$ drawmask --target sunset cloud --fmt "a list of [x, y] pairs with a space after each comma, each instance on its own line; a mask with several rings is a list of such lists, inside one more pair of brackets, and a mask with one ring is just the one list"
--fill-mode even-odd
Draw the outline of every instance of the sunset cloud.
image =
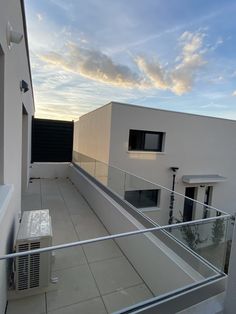
[[137, 68], [136, 72], [126, 65], [115, 63], [112, 58], [98, 50], [79, 47], [78, 45], [71, 43], [67, 45], [65, 54], [60, 54], [53, 52], [41, 55], [41, 59], [51, 65], [56, 66], [64, 70], [78, 74], [89, 79], [108, 84], [125, 88], [148, 88], [164, 90], [169, 90], [177, 95], [181, 95], [190, 91], [193, 85], [195, 74], [206, 62], [203, 58], [203, 51], [202, 53], [204, 33], [196, 33], [184, 32], [179, 39], [181, 49], [181, 53], [177, 57], [178, 63], [174, 65], [171, 69], [167, 69], [159, 63], [157, 59], [147, 60], [147, 58], [139, 56], [134, 59]]
[[200, 33], [201, 32], [196, 33], [184, 32], [179, 39], [182, 50], [180, 55], [175, 58], [179, 61], [174, 67], [168, 70], [163, 67], [156, 61], [149, 61], [144, 58], [137, 58], [137, 63], [139, 67], [144, 73], [151, 81], [156, 88], [164, 90], [168, 89], [177, 95], [181, 95], [188, 92], [192, 89], [193, 84], [195, 75], [197, 72], [206, 62], [203, 58], [203, 52], [200, 51], [203, 47], [203, 42], [204, 34]]
[[57, 53], [53, 52], [48, 53], [41, 56], [41, 59], [52, 65], [60, 67], [67, 71], [73, 72], [90, 79], [101, 82], [126, 88], [136, 87], [140, 84], [140, 80], [139, 76], [128, 67], [124, 65], [117, 64], [108, 56], [98, 50], [82, 48], [74, 44], [68, 44], [67, 49], [67, 53], [63, 56]]

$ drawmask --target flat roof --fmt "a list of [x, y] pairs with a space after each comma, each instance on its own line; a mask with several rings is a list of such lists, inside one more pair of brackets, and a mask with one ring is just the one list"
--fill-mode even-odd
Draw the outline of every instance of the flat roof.
[[77, 121], [82, 117], [94, 112], [98, 110], [100, 110], [108, 106], [115, 105], [122, 106], [126, 106], [148, 110], [152, 110], [157, 111], [174, 113], [182, 115], [186, 115], [196, 117], [202, 118], [206, 118], [222, 120], [228, 122], [236, 122], [236, 120], [218, 117], [211, 116], [198, 114], [191, 113], [178, 111], [171, 110], [165, 109], [156, 108], [145, 106], [144, 106], [133, 104], [124, 103], [120, 102], [112, 101], [108, 103], [97, 108], [86, 113], [81, 116], [80, 117]]

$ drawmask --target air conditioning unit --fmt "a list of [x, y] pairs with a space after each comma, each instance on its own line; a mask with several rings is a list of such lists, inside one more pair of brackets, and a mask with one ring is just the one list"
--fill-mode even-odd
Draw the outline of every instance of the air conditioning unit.
[[[45, 252], [43, 253], [37, 253], [29, 255], [17, 257], [15, 261], [15, 289], [17, 293], [26, 293], [27, 295], [37, 293], [40, 289], [40, 292], [49, 286], [51, 275], [51, 252]], [[52, 246], [52, 233], [51, 218], [49, 214], [49, 209], [43, 210], [24, 211], [16, 240], [15, 248], [16, 252], [21, 252]]]

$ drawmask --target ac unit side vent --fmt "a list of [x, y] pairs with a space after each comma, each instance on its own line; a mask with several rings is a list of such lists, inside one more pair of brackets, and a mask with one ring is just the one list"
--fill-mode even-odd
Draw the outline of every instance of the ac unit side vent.
[[28, 271], [29, 269], [28, 256], [22, 256], [18, 258], [18, 290], [24, 290], [28, 288], [28, 278], [29, 280]]
[[[34, 254], [30, 255], [30, 288], [32, 288], [39, 287], [40, 279], [39, 280], [40, 268], [40, 254], [38, 253], [36, 254]], [[32, 242], [30, 245], [30, 246], [32, 250], [41, 248], [40, 247], [40, 242]]]

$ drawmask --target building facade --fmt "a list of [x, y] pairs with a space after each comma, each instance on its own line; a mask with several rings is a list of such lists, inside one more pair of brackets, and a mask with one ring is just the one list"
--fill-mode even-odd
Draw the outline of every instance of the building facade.
[[[175, 191], [206, 204], [234, 213], [235, 207], [236, 171], [234, 165], [236, 146], [236, 122], [230, 120], [142, 107], [138, 106], [112, 102], [83, 116], [75, 123], [74, 150], [82, 154], [119, 168], [150, 181], [172, 189], [173, 181], [173, 174], [175, 174]], [[124, 197], [140, 207], [145, 208], [145, 214], [157, 221], [163, 223], [167, 222], [167, 212], [165, 217], [161, 217], [158, 208], [169, 207], [163, 202], [170, 202], [157, 190], [142, 186], [124, 191]], [[194, 208], [190, 208], [191, 204], [186, 203], [182, 205], [185, 209], [184, 220], [191, 220], [188, 216], [193, 214]], [[137, 200], [141, 198], [141, 203]]]

